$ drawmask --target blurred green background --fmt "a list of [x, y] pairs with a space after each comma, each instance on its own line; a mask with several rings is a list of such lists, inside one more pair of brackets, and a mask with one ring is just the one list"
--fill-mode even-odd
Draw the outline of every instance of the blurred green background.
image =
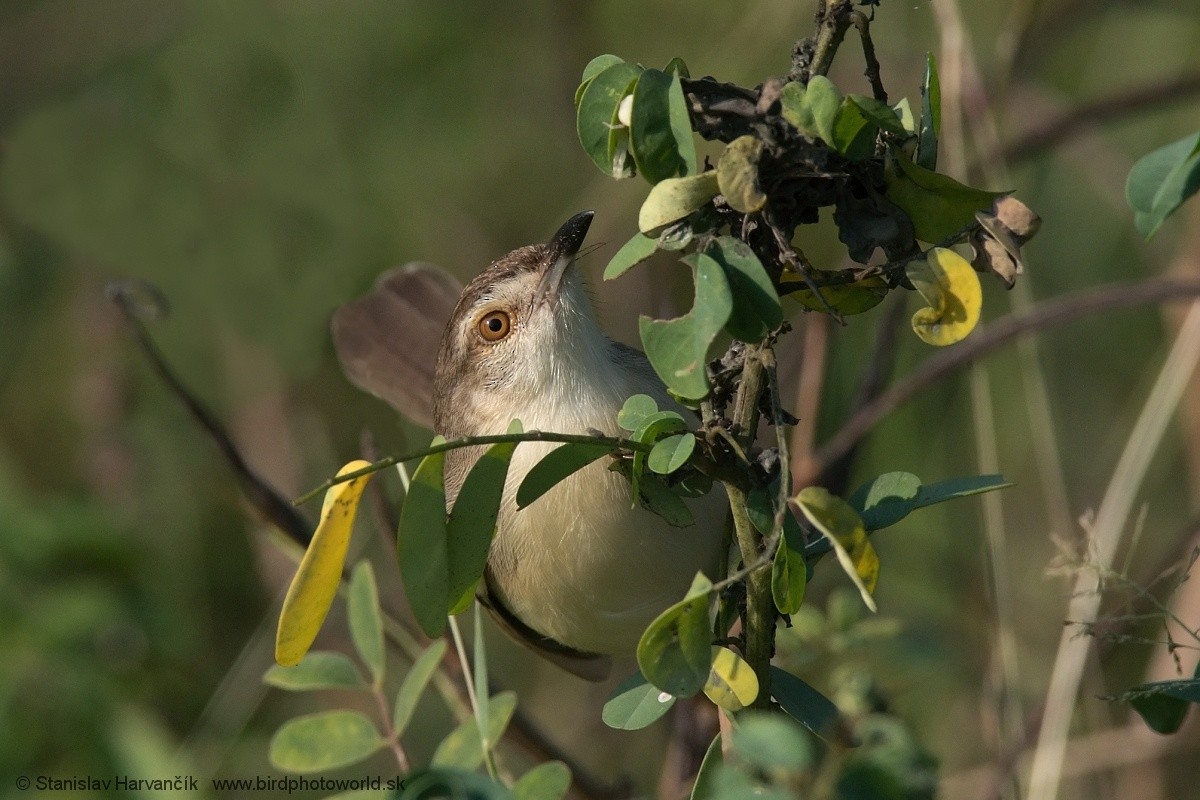
[[[600, 176], [576, 142], [571, 97], [584, 64], [604, 51], [655, 66], [680, 55], [693, 73], [751, 86], [788, 70], [793, 40], [810, 33], [813, 3], [776, 0], [743, 2], [292, 2], [8, 0], [0, 5], [0, 796], [16, 796], [16, 775], [268, 775], [267, 739], [289, 715], [352, 700], [267, 693], [258, 682], [269, 662], [277, 603], [293, 567], [244, 502], [214, 447], [152, 375], [102, 291], [112, 278], [143, 277], [163, 289], [173, 312], [151, 329], [182, 376], [227, 423], [253, 466], [288, 497], [310, 488], [359, 453], [361, 431], [371, 429], [383, 454], [422, 444], [426, 436], [342, 379], [328, 336], [329, 313], [395, 263], [427, 259], [468, 278], [506, 250], [545, 238], [575, 210], [596, 209], [591, 241], [606, 244], [583, 263], [610, 331], [634, 343], [638, 313], [673, 314], [685, 300], [667, 263], [597, 286], [605, 262], [632, 233], [645, 184]], [[1007, 588], [1017, 599], [1018, 700], [1027, 715], [1041, 702], [1063, 622], [1065, 583], [1044, 575], [1058, 538], [1079, 537], [1075, 518], [1097, 504], [1171, 336], [1171, 316], [1146, 308], [1053, 330], [1040, 340], [1041, 384], [1013, 348], [987, 361], [1001, 470], [1018, 485], [1003, 494]], [[811, 681], [833, 692], [831, 665], [862, 667], [939, 761], [946, 779], [996, 758], [994, 614], [979, 502], [970, 500], [923, 511], [876, 538], [883, 564], [878, 602], [892, 632], [812, 663]], [[1003, 141], [1096, 97], [1200, 68], [1200, 5], [1185, 3], [1027, 1], [962, 5], [961, 14]], [[1124, 177], [1136, 157], [1200, 127], [1195, 98], [1102, 124], [995, 177], [1044, 217], [1024, 281], [1035, 300], [1114, 280], [1200, 269], [1200, 215], [1189, 205], [1148, 246], [1138, 239], [1122, 195]], [[605, 730], [597, 710], [606, 693], [536, 663], [498, 635], [490, 638], [498, 682], [517, 689], [525, 712], [605, 782], [630, 774], [643, 794], [653, 794], [668, 727], [629, 734]], [[883, 424], [856, 461], [853, 480], [897, 468], [934, 480], [978, 471], [969, 381], [940, 383]], [[1181, 424], [1159, 453], [1144, 493], [1144, 534], [1129, 563], [1135, 577], [1186, 551], [1200, 470], [1200, 392], [1191, 393]], [[944, 47], [929, 3], [883, 2], [873, 29], [889, 93], [916, 99], [926, 51]], [[871, 313], [833, 330], [818, 432], [827, 436], [845, 416], [877, 319]], [[1128, 710], [1093, 699], [1142, 681], [1155, 649], [1130, 643], [1114, 649], [1084, 685], [1079, 732], [1122, 724]], [[1196, 732], [1183, 731], [1167, 756], [1137, 761], [1156, 797], [1187, 797], [1196, 779]], [[445, 732], [449, 716], [432, 699], [421, 708], [409, 751], [420, 764]], [[1120, 770], [1101, 770], [1064, 784], [1065, 797], [1123, 796]], [[1051, 420], [1065, 498], [1037, 466], [1037, 415]], [[847, 41], [832, 76], [847, 91], [866, 91], [857, 42]], [[818, 266], [838, 267], [836, 241], [824, 225], [800, 239]], [[1000, 316], [1021, 297], [985, 280], [985, 316]], [[930, 352], [905, 330], [899, 349], [902, 371]], [[356, 549], [385, 554], [370, 517], [360, 524]], [[321, 643], [346, 647], [341, 613], [335, 609]], [[838, 577], [823, 569], [810, 594], [819, 606]], [[799, 335], [782, 353], [790, 375], [798, 359]], [[395, 574], [383, 576], [390, 606], [399, 607]]]

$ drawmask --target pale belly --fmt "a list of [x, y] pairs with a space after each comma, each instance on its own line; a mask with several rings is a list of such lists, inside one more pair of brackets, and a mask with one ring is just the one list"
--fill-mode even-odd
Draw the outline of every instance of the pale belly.
[[687, 528], [673, 527], [657, 515], [631, 503], [629, 481], [608, 469], [605, 457], [567, 479], [525, 509], [518, 510], [511, 498], [527, 470], [557, 444], [524, 443], [517, 448], [509, 473], [505, 502], [490, 558], [493, 591], [514, 614], [538, 632], [572, 648], [595, 653], [632, 654], [645, 627], [670, 604], [682, 599], [698, 570], [717, 580], [726, 508], [725, 494], [718, 485], [705, 497], [687, 501], [697, 523]]

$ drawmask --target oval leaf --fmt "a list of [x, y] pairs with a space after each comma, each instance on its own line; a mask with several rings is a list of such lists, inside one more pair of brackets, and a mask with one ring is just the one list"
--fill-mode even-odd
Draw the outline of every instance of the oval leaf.
[[580, 94], [577, 113], [577, 131], [581, 145], [605, 175], [612, 175], [616, 143], [613, 126], [621, 100], [626, 96], [641, 71], [635, 66], [624, 62], [612, 62], [593, 77]]
[[566, 443], [552, 450], [529, 470], [517, 490], [516, 501], [518, 508], [523, 508], [531, 504], [560, 482], [589, 464], [612, 452], [610, 446], [599, 444]]
[[772, 696], [783, 710], [814, 733], [823, 738], [832, 738], [841, 725], [840, 711], [834, 703], [806, 682], [776, 666], [771, 666]]
[[906, 275], [930, 306], [916, 310], [912, 318], [912, 326], [918, 337], [927, 343], [936, 346], [947, 346], [961, 341], [976, 327], [980, 318], [982, 303], [982, 293], [978, 275], [968, 262], [952, 250], [932, 247], [926, 258], [910, 262], [906, 268]]
[[[303, 557], [283, 603], [276, 635], [275, 658], [280, 665], [289, 666], [297, 664], [311, 646], [327, 615], [340, 583], [347, 550], [358, 506], [369, 474], [331, 487], [325, 495], [320, 522]], [[357, 460], [345, 465], [339, 472], [339, 476], [370, 466], [369, 462]]]
[[557, 761], [551, 761], [540, 764], [527, 772], [512, 786], [513, 800], [561, 800], [570, 788], [571, 774], [570, 770], [564, 763]]
[[781, 614], [794, 614], [799, 610], [805, 597], [807, 578], [807, 566], [804, 554], [804, 537], [794, 517], [788, 511], [784, 518], [784, 537], [780, 542], [773, 559], [771, 580], [772, 596], [777, 608]]
[[670, 436], [657, 442], [648, 457], [648, 466], [654, 472], [665, 475], [676, 471], [686, 464], [694, 449], [696, 441], [694, 434], [688, 432]]
[[751, 213], [759, 211], [766, 203], [767, 197], [760, 187], [758, 176], [758, 167], [763, 148], [763, 142], [753, 135], [743, 135], [728, 144], [719, 159], [716, 172], [721, 193], [732, 208], [743, 213]]
[[808, 519], [831, 543], [844, 570], [859, 590], [865, 604], [873, 611], [877, 610], [872, 594], [878, 578], [879, 560], [868, 538], [862, 521], [852, 507], [843, 500], [832, 495], [822, 487], [806, 487], [793, 500]]
[[[462, 613], [470, 606], [476, 586], [486, 567], [487, 555], [494, 536], [509, 465], [517, 442], [502, 442], [490, 446], [474, 465], [468, 474], [446, 523], [448, 563], [448, 609], [450, 613]], [[522, 431], [519, 421], [514, 420], [508, 430], [509, 434]]]
[[369, 718], [358, 712], [338, 710], [317, 713], [293, 719], [281, 726], [272, 738], [269, 751], [269, 760], [277, 769], [295, 773], [309, 773], [339, 768], [362, 761], [384, 747], [385, 742]]
[[605, 724], [612, 728], [624, 730], [635, 730], [647, 727], [667, 713], [677, 700], [675, 696], [661, 690], [648, 682], [640, 671], [618, 685], [603, 707], [602, 719]]
[[1169, 216], [1200, 189], [1200, 133], [1196, 133], [1147, 154], [1137, 161], [1129, 173], [1126, 186], [1127, 199], [1134, 211], [1137, 228], [1148, 240]]
[[647, 628], [638, 644], [637, 658], [642, 674], [656, 687], [678, 697], [692, 696], [701, 690], [707, 681], [711, 666], [711, 648], [708, 613], [711, 582], [702, 574], [698, 573], [685, 599], [667, 609]]
[[[444, 489], [444, 452], [425, 456], [414, 473], [401, 510], [397, 542], [397, 553], [405, 591], [414, 615], [424, 632], [432, 638], [440, 637], [445, 627], [449, 593], [448, 545], [446, 535], [446, 503]], [[434, 443], [444, 442], [443, 437], [435, 437]]]
[[369, 561], [362, 561], [354, 569], [348, 594], [347, 607], [350, 631], [357, 652], [370, 669], [376, 686], [382, 685], [385, 663], [383, 631], [377, 588], [372, 566]]
[[702, 174], [662, 180], [653, 187], [639, 210], [639, 230], [644, 233], [648, 233], [685, 217], [708, 203], [719, 191], [717, 176], [716, 172], [711, 170]]
[[638, 170], [649, 182], [654, 183], [686, 173], [672, 126], [670, 102], [670, 93], [675, 79], [666, 73], [655, 69], [646, 69], [642, 73], [634, 90], [630, 131], [631, 147]]
[[446, 649], [446, 643], [443, 638], [431, 643], [414, 662], [397, 693], [393, 713], [393, 726], [398, 736], [403, 734], [411, 720], [417, 704], [443, 657]]
[[819, 137], [832, 147], [836, 139], [834, 130], [843, 100], [840, 90], [826, 77], [818, 75], [811, 78], [805, 89], [805, 101], [810, 111], [812, 123]]
[[690, 800], [717, 800], [722, 797], [726, 797], [730, 795], [722, 795], [718, 787], [718, 776], [723, 770], [722, 736], [718, 734], [713, 740], [708, 747], [696, 776], [690, 796]]
[[730, 712], [736, 712], [748, 707], [755, 701], [759, 692], [759, 682], [756, 674], [747, 662], [727, 647], [712, 646], [712, 664], [709, 676], [704, 688], [705, 695], [716, 705]]
[[352, 661], [342, 653], [317, 651], [308, 653], [294, 666], [273, 666], [265, 673], [263, 680], [267, 685], [290, 691], [303, 691], [323, 689], [349, 688], [356, 689], [365, 688], [366, 685]]
[[[476, 769], [483, 763], [484, 755], [479, 726], [474, 717], [465, 720], [440, 743], [431, 760], [431, 767], [452, 767], [470, 771]], [[516, 693], [507, 690], [488, 699], [488, 723], [486, 727], [489, 741], [494, 744], [499, 741], [512, 716], [516, 706]]]
[[975, 222], [975, 212], [991, 209], [994, 199], [1007, 193], [981, 190], [964, 185], [950, 177], [924, 168], [912, 162], [901, 152], [893, 151], [894, 159], [899, 169], [888, 170], [886, 197], [909, 215], [916, 238], [926, 242], [937, 243]]
[[646, 508], [661, 517], [674, 527], [689, 527], [695, 522], [691, 511], [681, 497], [653, 474], [641, 475], [637, 483], [639, 501]]
[[668, 95], [668, 102], [671, 128], [681, 165], [681, 174], [687, 176], [697, 174], [697, 160], [691, 120], [686, 98], [682, 88], [681, 77], [688, 77], [686, 68], [680, 61], [681, 69], [673, 71], [672, 66], [678, 59], [673, 59], [664, 71], [674, 73]]
[[649, 237], [641, 233], [637, 233], [624, 245], [620, 248], [607, 265], [603, 275], [603, 280], [612, 280], [634, 266], [652, 256], [658, 247], [658, 241], [653, 237]]
[[625, 430], [632, 432], [641, 429], [644, 419], [658, 412], [657, 404], [653, 397], [643, 394], [636, 394], [627, 398], [617, 416], [617, 424]]
[[[821, 293], [828, 305], [840, 314], [848, 316], [865, 312], [877, 306], [887, 295], [890, 290], [885, 280], [879, 276], [873, 276], [855, 283], [821, 286]], [[824, 312], [826, 308], [819, 298], [800, 281], [787, 280], [783, 284], [784, 288], [798, 287], [788, 295], [810, 310]]]
[[923, 486], [917, 476], [903, 472], [893, 472], [881, 475], [859, 487], [851, 497], [849, 502], [859, 513], [867, 530], [875, 530], [890, 526], [919, 508], [953, 499], [979, 494], [1013, 486], [1001, 475], [983, 475], [950, 479]]
[[722, 266], [732, 294], [733, 306], [726, 328], [731, 335], [743, 342], [754, 343], [762, 340], [766, 335], [780, 326], [783, 316], [780, 299], [768, 274], [759, 259], [745, 242], [730, 236], [720, 236], [705, 252]]
[[792, 772], [800, 772], [808, 768], [812, 760], [811, 744], [801, 729], [782, 715], [758, 711], [751, 711], [739, 717], [738, 724], [733, 730], [732, 739], [733, 748], [744, 761], [766, 770], [784, 770]]

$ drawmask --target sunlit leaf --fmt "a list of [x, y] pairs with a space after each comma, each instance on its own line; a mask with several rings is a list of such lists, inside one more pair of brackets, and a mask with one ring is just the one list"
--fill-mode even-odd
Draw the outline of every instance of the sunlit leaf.
[[654, 185], [639, 210], [639, 231], [648, 233], [685, 217], [708, 203], [719, 191], [717, 173], [712, 170], [700, 174], [676, 178], [667, 178]]
[[670, 320], [655, 320], [642, 316], [639, 321], [640, 336], [647, 356], [658, 375], [672, 392], [685, 399], [698, 400], [705, 397], [709, 390], [705, 367], [710, 346], [732, 312], [733, 302], [725, 271], [716, 260], [704, 254], [695, 257], [695, 300], [692, 310], [684, 316]]
[[382, 685], [385, 665], [385, 655], [382, 622], [376, 583], [371, 562], [363, 560], [354, 568], [350, 584], [347, 601], [348, 620], [352, 638], [357, 652], [370, 669], [376, 685]]
[[269, 750], [269, 760], [274, 767], [287, 772], [308, 773], [334, 769], [360, 762], [384, 747], [385, 743], [375, 726], [367, 716], [355, 711], [338, 710], [321, 712], [293, 719], [281, 726], [272, 738]]
[[859, 105], [848, 97], [843, 100], [836, 119], [833, 131], [833, 147], [852, 161], [859, 161], [872, 157], [878, 128], [867, 116]]
[[408, 728], [417, 704], [422, 694], [442, 660], [447, 646], [443, 638], [431, 643], [414, 662], [404, 679], [396, 696], [393, 712], [393, 726], [398, 736]]
[[602, 710], [602, 719], [608, 727], [624, 730], [637, 730], [648, 726], [666, 714], [677, 700], [675, 696], [660, 689], [647, 681], [640, 671], [624, 681], [613, 691]]
[[979, 323], [982, 304], [982, 293], [978, 275], [968, 262], [952, 250], [941, 248], [932, 248], [925, 257], [908, 263], [905, 274], [929, 305], [916, 311], [912, 318], [912, 326], [918, 337], [930, 345], [940, 346], [955, 344], [965, 338]]
[[1006, 193], [986, 191], [969, 187], [945, 175], [928, 170], [912, 162], [903, 153], [892, 151], [897, 169], [888, 171], [886, 197], [909, 215], [916, 237], [925, 242], [938, 243], [975, 222], [975, 212], [991, 209], [994, 199]]
[[[821, 293], [830, 307], [839, 313], [847, 316], [862, 313], [875, 307], [886, 297], [890, 290], [885, 280], [879, 276], [873, 276], [855, 283], [821, 286]], [[825, 307], [817, 296], [809, 288], [799, 288], [788, 295], [805, 307], [817, 311], [825, 311]], [[803, 285], [800, 281], [789, 282], [783, 286]]]
[[749, 664], [729, 648], [714, 645], [711, 650], [712, 656], [712, 664], [709, 676], [703, 688], [705, 695], [716, 705], [730, 712], [736, 712], [751, 705], [759, 695], [759, 682], [756, 674]]
[[[469, 607], [477, 584], [485, 569], [488, 552], [494, 535], [509, 464], [517, 442], [502, 442], [490, 446], [474, 465], [466, 478], [446, 524], [448, 563], [447, 591], [450, 613], [460, 614]], [[513, 420], [508, 429], [508, 433], [518, 433], [523, 430], [519, 421]]]
[[[688, 174], [680, 151], [671, 118], [670, 97], [672, 86], [678, 81], [667, 73], [654, 69], [645, 69], [634, 88], [630, 133], [631, 148], [639, 171], [650, 183], [657, 183], [664, 179]], [[691, 130], [689, 126], [687, 133], [690, 142]]]
[[[289, 588], [282, 607], [276, 636], [275, 657], [278, 663], [285, 666], [296, 665], [311, 646], [328, 613], [340, 583], [347, 550], [359, 502], [368, 479], [369, 474], [331, 487], [325, 497], [320, 521]], [[370, 466], [369, 462], [356, 459], [339, 470], [339, 476]]]
[[906, 133], [915, 135], [916, 131], [916, 121], [909, 100], [905, 97], [892, 106], [892, 110], [900, 122], [903, 128]]
[[581, 145], [605, 175], [613, 175], [615, 150], [617, 142], [613, 125], [622, 99], [627, 95], [640, 74], [640, 68], [624, 62], [614, 62], [605, 67], [587, 84], [579, 98], [577, 117], [577, 129]]
[[[425, 457], [414, 472], [401, 510], [397, 542], [399, 564], [410, 606], [423, 631], [432, 638], [439, 637], [444, 630], [449, 602], [449, 573], [446, 528], [446, 506], [443, 475], [444, 452]], [[435, 437], [434, 443], [445, 441], [440, 437]]]
[[742, 760], [766, 770], [784, 770], [792, 772], [802, 772], [812, 764], [812, 746], [803, 731], [785, 716], [758, 711], [750, 711], [740, 716], [732, 734], [732, 743], [735, 751]]
[[823, 76], [813, 76], [806, 87], [798, 82], [791, 82], [784, 86], [781, 95], [781, 115], [802, 133], [814, 139], [821, 139], [829, 146], [834, 147], [834, 128], [843, 99], [841, 93], [829, 79]]
[[922, 98], [922, 115], [917, 131], [918, 141], [914, 159], [918, 165], [928, 170], [936, 169], [938, 143], [941, 127], [940, 85], [935, 55], [927, 53], [925, 70], [921, 92]]
[[[872, 97], [856, 94], [851, 94], [846, 97], [846, 102], [853, 103], [876, 128], [902, 136], [908, 135], [909, 131], [905, 126], [903, 120], [895, 108]], [[902, 105], [907, 109], [907, 100], [903, 100], [898, 106]], [[911, 120], [911, 110], [909, 116]]]
[[1126, 186], [1126, 196], [1135, 213], [1135, 223], [1140, 233], [1149, 240], [1166, 219], [1200, 189], [1200, 131], [1151, 152], [1137, 161], [1129, 173]]
[[766, 335], [779, 327], [783, 318], [781, 303], [770, 277], [754, 252], [745, 242], [730, 236], [720, 236], [704, 252], [719, 263], [723, 269], [733, 298], [733, 307], [726, 325], [728, 332], [737, 339], [749, 343], [761, 341]]
[[607, 265], [603, 275], [603, 280], [612, 280], [625, 272], [629, 269], [652, 256], [658, 247], [658, 240], [639, 232], [620, 248]]
[[843, 500], [832, 495], [824, 487], [806, 487], [793, 500], [808, 519], [831, 543], [844, 570], [858, 588], [865, 604], [873, 611], [877, 610], [872, 594], [878, 578], [879, 560], [869, 540], [863, 523], [853, 508]]
[[1004, 488], [1012, 485], [1001, 475], [983, 475], [951, 479], [924, 486], [917, 476], [904, 472], [891, 472], [879, 476], [863, 484], [849, 498], [850, 503], [859, 513], [867, 530], [877, 530], [894, 524], [912, 512], [924, 506]]
[[814, 733], [823, 738], [830, 738], [840, 725], [841, 714], [835, 704], [806, 682], [779, 667], [771, 666], [771, 695], [783, 710]]
[[[641, 418], [638, 426], [631, 436], [633, 440], [648, 444], [656, 441], [665, 434], [680, 432], [686, 429], [687, 424], [678, 412], [668, 410], [656, 412]], [[633, 463], [631, 481], [635, 491], [638, 491], [648, 460], [648, 454], [641, 451], [636, 451], [633, 456]], [[656, 498], [650, 497], [651, 502]]]
[[516, 495], [517, 508], [524, 508], [532, 503], [563, 480], [613, 451], [608, 445], [594, 444], [566, 443], [552, 450], [529, 470], [519, 486]]
[[561, 800], [570, 789], [571, 775], [570, 769], [561, 761], [550, 761], [539, 764], [527, 772], [512, 786], [513, 800]]
[[649, 455], [647, 465], [654, 472], [665, 475], [672, 473], [684, 466], [694, 450], [696, 441], [694, 434], [688, 432], [681, 434], [672, 435], [657, 442]]
[[617, 416], [617, 422], [620, 427], [628, 431], [633, 432], [642, 428], [644, 420], [659, 411], [655, 399], [646, 394], [636, 394], [627, 398]]
[[731, 208], [743, 213], [752, 213], [760, 210], [766, 203], [767, 197], [760, 187], [758, 176], [759, 162], [763, 149], [763, 142], [753, 135], [742, 135], [728, 144], [719, 159], [716, 170], [720, 191]]
[[[484, 761], [484, 752], [478, 724], [474, 718], [466, 719], [446, 737], [436, 749], [431, 761], [432, 767], [453, 767], [465, 770], [476, 770]], [[511, 719], [516, 706], [516, 693], [509, 691], [496, 694], [489, 699], [489, 708], [487, 730], [488, 741], [494, 744], [499, 741]]]
[[707, 680], [711, 666], [711, 647], [708, 616], [709, 596], [712, 584], [703, 574], [698, 573], [684, 599], [668, 608], [653, 621], [643, 634], [637, 648], [637, 660], [642, 673], [655, 687], [678, 697], [689, 697], [700, 691]]
[[365, 688], [366, 686], [354, 663], [342, 653], [315, 651], [306, 654], [297, 665], [287, 667], [276, 665], [268, 669], [263, 678], [264, 683], [274, 687], [291, 691], [303, 691], [325, 689]]

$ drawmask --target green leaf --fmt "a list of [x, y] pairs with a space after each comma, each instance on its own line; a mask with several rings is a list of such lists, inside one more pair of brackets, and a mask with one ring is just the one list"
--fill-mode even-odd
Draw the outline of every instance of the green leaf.
[[763, 149], [763, 141], [752, 135], [743, 135], [730, 142], [720, 156], [716, 170], [720, 191], [730, 206], [737, 211], [748, 214], [759, 211], [767, 203], [767, 198], [759, 183], [758, 172], [759, 162]]
[[[846, 97], [846, 103], [853, 103], [872, 125], [879, 129], [901, 136], [909, 135], [901, 117], [895, 108], [872, 97], [855, 94], [851, 94]], [[901, 101], [906, 107], [907, 101]]]
[[721, 236], [704, 252], [720, 264], [724, 271], [733, 298], [733, 308], [725, 327], [733, 337], [748, 343], [758, 342], [781, 325], [783, 317], [780, 299], [768, 274], [756, 255], [745, 242], [730, 236]]
[[612, 448], [602, 444], [590, 444], [566, 443], [552, 450], [531, 468], [519, 486], [516, 495], [517, 508], [525, 508], [543, 495], [563, 480], [595, 461], [612, 452]]
[[750, 711], [740, 716], [732, 734], [732, 746], [743, 761], [765, 770], [783, 770], [791, 772], [804, 772], [812, 763], [813, 756], [810, 742], [799, 728], [785, 717], [760, 711]]
[[662, 180], [652, 187], [639, 212], [639, 231], [648, 233], [685, 217], [704, 206], [719, 193], [717, 173], [711, 170], [700, 174]]
[[915, 156], [916, 164], [928, 170], [936, 169], [938, 141], [941, 129], [940, 86], [935, 55], [927, 53], [925, 70], [921, 92], [922, 96], [922, 115], [917, 131], [917, 147]]
[[269, 750], [269, 760], [274, 767], [283, 771], [298, 773], [308, 773], [335, 769], [360, 762], [384, 747], [385, 742], [369, 718], [356, 711], [339, 710], [321, 712], [293, 719], [281, 726], [272, 738]]
[[681, 434], [672, 435], [657, 442], [648, 457], [648, 467], [654, 472], [665, 475], [676, 471], [686, 464], [694, 449], [696, 441], [694, 434], [688, 432]]
[[614, 159], [618, 142], [617, 131], [614, 125], [621, 100], [629, 93], [640, 73], [639, 67], [623, 62], [613, 62], [603, 69], [587, 84], [579, 98], [577, 117], [577, 129], [580, 143], [602, 172], [610, 176], [614, 174]]
[[[885, 280], [878, 275], [854, 283], [823, 286], [820, 292], [830, 306], [841, 315], [852, 315], [862, 313], [875, 307], [886, 297], [890, 290]], [[825, 312], [825, 306], [809, 288], [797, 288], [788, 295], [805, 307], [815, 311]], [[804, 285], [797, 281], [789, 281], [784, 284], [785, 288]]]
[[594, 58], [585, 66], [580, 83], [576, 90], [574, 97], [574, 106], [578, 109], [583, 93], [595, 77], [602, 71], [615, 64], [623, 63], [623, 58], [610, 54], [604, 54]]
[[[676, 73], [673, 77], [668, 96], [670, 122], [675, 144], [682, 166], [682, 175], [694, 175], [697, 171], [697, 159], [692, 126], [686, 98], [682, 86], [680, 74]], [[671, 73], [673, 63], [677, 60], [673, 59], [665, 71]], [[687, 77], [686, 66], [682, 66], [682, 77]]]
[[643, 394], [636, 394], [627, 398], [617, 416], [617, 424], [625, 430], [633, 432], [642, 428], [643, 422], [646, 418], [658, 412], [657, 404], [653, 397]]
[[[478, 724], [474, 718], [466, 719], [446, 737], [436, 749], [431, 761], [433, 767], [451, 767], [470, 771], [476, 769], [483, 763], [484, 755]], [[498, 742], [511, 719], [516, 706], [516, 693], [507, 690], [490, 698], [487, 729], [488, 740], [493, 743]]]
[[473, 654], [473, 679], [476, 701], [475, 715], [477, 728], [482, 742], [482, 749], [486, 753], [495, 747], [499, 737], [489, 737], [487, 722], [490, 718], [490, 699], [486, 647], [482, 630], [482, 613], [481, 604], [475, 604], [474, 609]]
[[709, 676], [704, 686], [704, 694], [717, 706], [729, 712], [737, 712], [750, 706], [758, 696], [760, 687], [757, 675], [747, 662], [728, 648], [714, 645], [711, 649], [712, 657], [712, 664]]
[[[425, 457], [414, 472], [401, 511], [397, 540], [397, 552], [406, 595], [414, 615], [423, 631], [432, 638], [438, 638], [444, 630], [449, 602], [449, 555], [446, 531], [446, 504], [443, 479], [444, 453], [436, 453]], [[440, 435], [431, 442], [436, 445], [445, 441]]]
[[709, 593], [713, 585], [703, 574], [697, 573], [692, 585], [684, 599], [668, 608], [653, 621], [643, 634], [637, 648], [637, 659], [642, 674], [656, 687], [678, 697], [689, 697], [700, 691], [707, 681], [711, 666], [711, 646], [708, 621]]
[[666, 714], [675, 703], [677, 698], [673, 695], [649, 683], [639, 671], [623, 682], [613, 691], [602, 710], [602, 720], [610, 728], [625, 730], [635, 730], [645, 728]]
[[357, 652], [370, 669], [376, 686], [382, 686], [385, 666], [385, 654], [382, 622], [376, 583], [371, 562], [363, 560], [354, 568], [348, 593], [347, 608], [350, 631]]
[[[364, 476], [332, 486], [325, 495], [319, 523], [287, 592], [279, 618], [275, 646], [275, 661], [284, 666], [296, 665], [312, 645], [328, 613], [340, 583], [348, 546], [359, 502], [370, 475]], [[344, 475], [370, 465], [367, 461], [357, 460], [344, 465], [337, 475]]]
[[807, 566], [804, 554], [804, 537], [799, 525], [790, 512], [785, 513], [783, 538], [780, 542], [773, 559], [771, 580], [772, 596], [777, 608], [781, 614], [794, 614], [799, 610], [805, 597], [807, 578]]
[[716, 782], [716, 776], [723, 768], [722, 738], [719, 733], [712, 741], [707, 749], [694, 782], [690, 796], [690, 800], [715, 800], [719, 797]]
[[[486, 567], [487, 556], [495, 531], [509, 465], [517, 442], [503, 442], [490, 446], [474, 465], [466, 477], [446, 525], [448, 556], [448, 608], [451, 614], [462, 613], [470, 606], [476, 586]], [[509, 434], [523, 431], [518, 420], [514, 420], [508, 430]]]
[[1006, 192], [992, 192], [969, 187], [945, 175], [931, 171], [912, 162], [901, 152], [893, 151], [894, 159], [899, 168], [888, 173], [886, 197], [909, 214], [917, 238], [925, 242], [938, 243], [975, 221], [975, 212], [989, 210], [994, 200]]
[[611, 280], [619, 276], [634, 266], [652, 256], [658, 247], [658, 240], [639, 232], [620, 248], [607, 265], [603, 275], [603, 280]]
[[425, 689], [442, 660], [447, 646], [443, 638], [431, 643], [414, 662], [397, 692], [393, 713], [393, 726], [398, 736], [404, 733], [410, 722], [418, 702]]
[[1127, 179], [1126, 194], [1129, 203], [1135, 212], [1135, 220], [1138, 230], [1147, 239], [1151, 238], [1167, 218], [1200, 189], [1200, 131], [1143, 156], [1132, 168]]
[[391, 796], [392, 800], [437, 800], [453, 798], [457, 800], [513, 800], [513, 794], [504, 786], [494, 781], [487, 775], [454, 768], [419, 770], [404, 778], [403, 790]]
[[916, 123], [910, 103], [906, 96], [893, 106], [892, 109], [897, 118], [900, 122], [905, 133], [916, 136]]
[[[687, 425], [681, 415], [674, 411], [667, 410], [656, 412], [642, 418], [637, 428], [630, 437], [635, 441], [648, 444], [654, 442], [665, 434], [680, 432], [686, 429]], [[633, 485], [636, 491], [639, 482], [643, 475], [648, 459], [647, 453], [637, 450], [633, 455], [633, 467], [631, 477]]]
[[684, 78], [689, 78], [690, 74], [685, 62], [680, 57], [673, 57], [664, 68], [663, 72]]
[[670, 390], [679, 397], [690, 400], [702, 400], [709, 392], [706, 368], [708, 350], [717, 334], [729, 319], [733, 306], [729, 285], [722, 267], [714, 258], [700, 253], [695, 259], [695, 300], [692, 310], [684, 316], [671, 320], [655, 320], [642, 316], [639, 321], [639, 331], [646, 354], [656, 372]]
[[827, 77], [818, 75], [811, 78], [806, 88], [806, 98], [817, 132], [827, 145], [833, 146], [836, 138], [834, 130], [843, 99], [840, 91]]
[[823, 738], [829, 738], [840, 725], [841, 715], [835, 704], [806, 682], [779, 667], [771, 666], [772, 696], [784, 711], [814, 733]]
[[1196, 668], [1196, 678], [1145, 683], [1134, 688], [1117, 698], [1129, 702], [1152, 730], [1162, 734], [1174, 733], [1180, 728], [1191, 704], [1200, 703], [1200, 667]]
[[661, 517], [674, 527], [688, 527], [694, 524], [694, 517], [684, 501], [654, 474], [641, 475], [637, 485], [639, 499], [644, 507]]
[[571, 775], [570, 769], [561, 761], [548, 761], [540, 764], [525, 773], [512, 787], [514, 800], [561, 800], [570, 789]]
[[[642, 73], [634, 90], [630, 130], [631, 148], [639, 171], [650, 183], [657, 183], [664, 179], [688, 174], [680, 151], [671, 118], [670, 97], [672, 86], [679, 80], [657, 69], [646, 69]], [[690, 141], [691, 130], [689, 126], [687, 133]]]
[[868, 118], [860, 106], [855, 103], [851, 98], [847, 97], [843, 101], [836, 119], [833, 132], [833, 146], [851, 161], [859, 161], [872, 157], [874, 153], [874, 146], [878, 129]]
[[360, 689], [367, 687], [356, 667], [348, 657], [340, 653], [316, 651], [307, 653], [296, 665], [287, 667], [276, 665], [267, 670], [263, 678], [265, 684], [278, 688], [291, 691], [303, 691], [323, 689], [346, 688]]
[[879, 560], [867, 536], [865, 528], [857, 513], [848, 503], [830, 494], [825, 488], [812, 486], [804, 489], [793, 499], [809, 521], [829, 540], [843, 569], [858, 588], [864, 602], [872, 611], [877, 611], [872, 595], [878, 578]]
[[903, 472], [893, 472], [881, 475], [857, 488], [848, 501], [860, 514], [867, 530], [876, 530], [895, 524], [913, 511], [928, 505], [1005, 488], [1013, 485], [1001, 475], [986, 475], [955, 478], [923, 486], [917, 476]]

